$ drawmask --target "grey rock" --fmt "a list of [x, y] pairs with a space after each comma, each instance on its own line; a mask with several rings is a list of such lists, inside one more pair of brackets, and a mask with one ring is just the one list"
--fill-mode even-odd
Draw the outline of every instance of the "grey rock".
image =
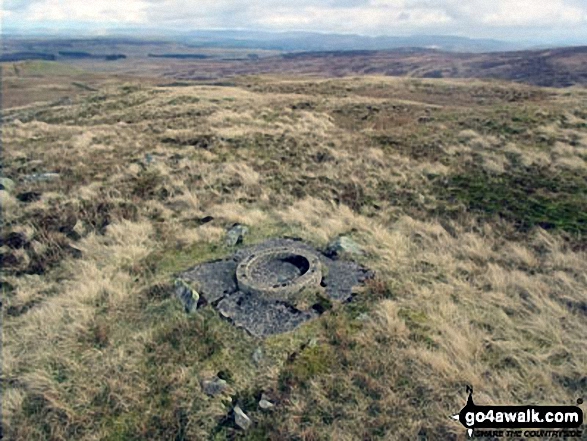
[[15, 182], [8, 178], [3, 177], [5, 178], [0, 178], [0, 190], [4, 190], [10, 193], [12, 192], [15, 186]]
[[184, 281], [180, 279], [176, 279], [174, 283], [176, 297], [181, 301], [183, 305], [186, 312], [190, 313], [194, 312], [197, 308], [199, 298], [199, 294]]
[[269, 401], [265, 394], [262, 394], [261, 398], [259, 402], [259, 407], [263, 410], [271, 410], [276, 406], [270, 401]]
[[28, 182], [43, 182], [55, 180], [60, 178], [60, 175], [57, 173], [35, 173], [28, 175], [24, 176], [24, 180]]
[[252, 356], [253, 362], [257, 365], [261, 364], [261, 363], [263, 360], [264, 356], [263, 352], [261, 348], [256, 348]]
[[204, 393], [210, 396], [215, 396], [220, 394], [226, 390], [227, 386], [226, 381], [218, 378], [208, 380], [204, 380], [201, 382], [201, 386]]
[[190, 282], [195, 282], [198, 289], [198, 293], [209, 303], [214, 303], [228, 294], [234, 293], [238, 289], [235, 275], [237, 266], [236, 262], [232, 260], [223, 260], [221, 261], [203, 263], [181, 274], [181, 279]]
[[278, 302], [265, 299], [259, 296], [252, 296], [239, 291], [225, 297], [217, 304], [217, 309], [225, 318], [229, 318], [235, 326], [244, 328], [252, 335], [256, 337], [262, 337], [291, 331], [297, 327], [302, 323], [317, 316], [313, 310], [307, 311], [301, 311], [292, 306], [282, 302]]
[[328, 244], [327, 248], [327, 252], [329, 255], [338, 256], [345, 253], [355, 255], [364, 253], [361, 248], [354, 240], [347, 236], [340, 236]]
[[370, 320], [370, 318], [369, 314], [365, 313], [361, 313], [361, 314], [357, 316], [356, 320], [362, 322], [366, 322]]
[[275, 407], [274, 404], [267, 400], [266, 400], [263, 399], [259, 401], [259, 407], [263, 410], [270, 410], [274, 408]]
[[325, 290], [328, 298], [339, 301], [348, 301], [352, 296], [352, 291], [353, 287], [363, 283], [366, 280], [372, 277], [373, 273], [365, 268], [354, 262], [339, 260], [331, 260], [328, 264], [328, 272], [322, 281], [326, 285]]
[[242, 243], [245, 235], [247, 234], [249, 230], [246, 226], [240, 224], [236, 224], [228, 230], [226, 237], [226, 244], [229, 246], [234, 246], [238, 245]]
[[237, 404], [234, 409], [234, 413], [235, 423], [238, 427], [245, 431], [251, 426], [252, 422], [251, 420]]

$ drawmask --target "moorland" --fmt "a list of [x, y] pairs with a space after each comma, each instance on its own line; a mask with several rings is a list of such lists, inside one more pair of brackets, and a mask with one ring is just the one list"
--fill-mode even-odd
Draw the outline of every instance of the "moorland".
[[[200, 73], [235, 61], [203, 59], [103, 59], [37, 60], [3, 63], [3, 118], [2, 199], [3, 423], [7, 439], [71, 440], [206, 439], [342, 440], [369, 439], [466, 439], [464, 428], [449, 418], [465, 405], [465, 385], [474, 386], [476, 404], [573, 404], [587, 391], [587, 300], [587, 91], [584, 87], [584, 51], [576, 50], [568, 66], [574, 65], [572, 87], [554, 88], [497, 79], [393, 77], [355, 67], [346, 54], [279, 55], [280, 63], [291, 63], [295, 71], [280, 68], [263, 73], [233, 70], [230, 76]], [[272, 237], [299, 237], [320, 249], [340, 235], [350, 236], [364, 251], [357, 259], [376, 274], [350, 301], [327, 309], [320, 317], [291, 332], [259, 340], [230, 324], [209, 305], [187, 315], [173, 293], [174, 275], [196, 264], [228, 255], [234, 250], [225, 243], [226, 231], [236, 222], [250, 228], [242, 247]], [[334, 78], [320, 72], [315, 61], [346, 56], [345, 68]], [[200, 382], [216, 375], [229, 386], [218, 396], [205, 395]], [[246, 432], [235, 426], [231, 412], [237, 402], [254, 423]], [[240, 66], [277, 64], [274, 53], [241, 61]], [[258, 408], [262, 393], [275, 407], [269, 411]], [[487, 69], [513, 70], [513, 60]]]

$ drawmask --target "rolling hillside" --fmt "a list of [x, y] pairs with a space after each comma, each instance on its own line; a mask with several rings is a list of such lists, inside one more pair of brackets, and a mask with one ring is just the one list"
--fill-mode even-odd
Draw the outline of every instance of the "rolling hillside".
[[[313, 78], [274, 75], [237, 77], [218, 85], [107, 75], [85, 77], [52, 64], [34, 62], [5, 77], [5, 99], [13, 105], [4, 110], [2, 204], [4, 224], [1, 239], [3, 316], [2, 403], [6, 439], [49, 440], [191, 440], [466, 439], [464, 427], [449, 418], [466, 404], [465, 385], [474, 386], [476, 404], [573, 404], [586, 393], [587, 277], [587, 92], [583, 88], [553, 89], [499, 81], [378, 77]], [[208, 304], [187, 315], [174, 293], [174, 277], [197, 263], [224, 257], [245, 246], [276, 237], [297, 237], [322, 250], [339, 235], [349, 236], [361, 251], [355, 258], [376, 274], [348, 303], [323, 306], [320, 316], [289, 333], [259, 339], [232, 324]], [[328, 66], [328, 75], [364, 74], [368, 64], [391, 74], [390, 53], [304, 55], [241, 64], [243, 71], [318, 73]], [[396, 53], [410, 76], [445, 69], [445, 55], [433, 52]], [[584, 49], [535, 53], [532, 59], [569, 68], [576, 81], [584, 81]], [[476, 68], [467, 56], [452, 56], [461, 72], [483, 70], [502, 76], [513, 75], [505, 65], [491, 65], [487, 55], [478, 56]], [[227, 245], [227, 233], [236, 222], [250, 229], [242, 244]], [[235, 423], [236, 404], [252, 421], [247, 431]], [[495, 55], [523, 65], [531, 54]], [[529, 68], [522, 81], [541, 83], [544, 78]], [[206, 390], [211, 378], [225, 383], [218, 394]]]

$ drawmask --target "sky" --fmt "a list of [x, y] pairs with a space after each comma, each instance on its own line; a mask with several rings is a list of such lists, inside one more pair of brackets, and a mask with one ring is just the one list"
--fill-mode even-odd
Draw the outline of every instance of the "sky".
[[587, 43], [587, 0], [297, 0], [293, 1], [275, 0], [92, 0], [1, 0], [2, 29], [16, 30], [23, 33], [35, 29], [49, 29], [63, 31], [105, 33], [128, 27], [162, 31], [166, 30], [237, 29], [275, 31], [312, 31], [334, 33], [351, 33], [365, 35], [455, 35], [476, 38], [491, 38], [503, 40], [570, 41]]

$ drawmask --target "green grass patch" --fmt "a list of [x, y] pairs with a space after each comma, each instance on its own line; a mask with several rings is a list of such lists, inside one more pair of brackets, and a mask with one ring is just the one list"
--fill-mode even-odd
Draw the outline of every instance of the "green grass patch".
[[168, 249], [153, 252], [146, 260], [145, 265], [152, 270], [156, 274], [169, 276], [178, 272], [186, 270], [193, 266], [206, 261], [218, 259], [229, 255], [230, 251], [227, 247], [220, 243], [205, 243], [199, 242], [187, 247], [179, 250], [175, 249]]
[[52, 75], [57, 76], [68, 76], [85, 73], [85, 71], [77, 67], [72, 67], [71, 65], [52, 61], [30, 60], [32, 61], [26, 61], [19, 65], [21, 75], [48, 76]]
[[280, 382], [282, 386], [294, 384], [305, 384], [314, 377], [329, 372], [331, 367], [336, 359], [336, 354], [330, 345], [318, 345], [314, 346], [309, 346], [302, 350], [289, 365], [284, 368], [280, 374]]
[[467, 210], [482, 214], [488, 217], [498, 216], [511, 222], [521, 231], [527, 231], [536, 226], [546, 229], [557, 229], [581, 235], [587, 233], [587, 181], [584, 176], [568, 172], [552, 175], [538, 169], [526, 169], [504, 175], [495, 176], [479, 170], [456, 174], [450, 177], [444, 186], [436, 186], [440, 198], [446, 201], [464, 204]]

